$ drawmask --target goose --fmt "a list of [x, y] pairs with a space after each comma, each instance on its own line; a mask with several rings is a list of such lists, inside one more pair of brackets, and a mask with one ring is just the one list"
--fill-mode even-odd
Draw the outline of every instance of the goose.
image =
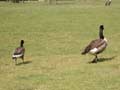
[[105, 5], [106, 6], [110, 6], [112, 1], [110, 0], [106, 0]]
[[21, 58], [24, 64], [24, 57], [25, 49], [23, 45], [24, 44], [24, 40], [21, 40], [20, 45], [20, 46], [15, 49], [12, 56], [12, 59], [15, 60], [15, 64], [17, 65], [17, 58]]
[[84, 55], [88, 53], [94, 55], [95, 57], [92, 62], [92, 63], [96, 63], [98, 59], [97, 55], [103, 52], [106, 48], [108, 44], [107, 45], [107, 40], [104, 36], [103, 34], [104, 26], [102, 25], [100, 25], [99, 30], [99, 38], [95, 40], [92, 40], [85, 48], [81, 54]]

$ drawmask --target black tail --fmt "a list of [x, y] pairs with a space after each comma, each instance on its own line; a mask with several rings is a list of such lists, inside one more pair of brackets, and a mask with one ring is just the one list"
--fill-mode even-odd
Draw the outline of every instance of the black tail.
[[90, 50], [91, 49], [91, 45], [88, 45], [83, 51], [81, 54], [83, 55], [87, 54]]
[[17, 59], [14, 57], [12, 57], [12, 59]]
[[88, 52], [84, 51], [80, 54], [84, 55]]

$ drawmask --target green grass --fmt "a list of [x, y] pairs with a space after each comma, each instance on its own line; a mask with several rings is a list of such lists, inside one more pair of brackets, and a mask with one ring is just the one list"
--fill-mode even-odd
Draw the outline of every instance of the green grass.
[[[99, 3], [95, 2], [92, 6], [92, 3], [77, 4], [71, 5], [73, 4], [51, 5], [45, 5], [38, 3], [13, 4], [9, 3], [0, 3], [0, 90], [120, 90], [120, 63], [119, 59], [120, 49], [120, 44], [119, 40], [120, 36], [120, 17], [119, 19], [120, 9], [119, 0], [114, 0], [111, 7], [105, 7], [102, 2], [99, 1]], [[101, 58], [105, 58], [107, 59], [96, 64], [88, 64], [94, 57], [90, 55], [83, 56], [80, 54], [83, 48], [92, 40], [98, 38], [98, 28], [101, 23], [106, 27], [104, 32], [109, 44], [107, 48], [103, 53], [98, 56]], [[12, 53], [14, 49], [18, 46], [21, 39], [25, 39], [25, 46], [26, 50], [25, 57], [26, 64], [21, 64], [22, 60], [18, 60], [19, 65], [18, 63], [17, 67], [14, 62], [11, 58]]]

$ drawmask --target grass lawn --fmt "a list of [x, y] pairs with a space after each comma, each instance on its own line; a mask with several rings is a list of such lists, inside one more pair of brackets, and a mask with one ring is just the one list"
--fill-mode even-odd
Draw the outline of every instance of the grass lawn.
[[[13, 4], [9, 3], [0, 3], [0, 90], [120, 90], [120, 62], [119, 58], [120, 50], [120, 9], [119, 0], [115, 0], [110, 7], [105, 7], [102, 1], [96, 4], [89, 3], [77, 4], [71, 5], [73, 4], [51, 5], [45, 5], [38, 3]], [[98, 29], [100, 24], [103, 24], [105, 27], [104, 33], [109, 42], [107, 49], [101, 54], [98, 56], [102, 59], [96, 64], [91, 64], [89, 63], [94, 57], [90, 55], [81, 56], [82, 49], [92, 40], [98, 38]], [[26, 50], [25, 57], [25, 64], [21, 64], [22, 60], [18, 60], [18, 65], [16, 66], [14, 62], [11, 58], [13, 50], [18, 46], [21, 39], [25, 39], [25, 46]]]

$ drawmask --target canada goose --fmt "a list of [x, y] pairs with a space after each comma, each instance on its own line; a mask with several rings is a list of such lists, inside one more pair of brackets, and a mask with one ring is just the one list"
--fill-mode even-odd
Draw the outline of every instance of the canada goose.
[[84, 55], [88, 53], [89, 53], [95, 56], [95, 57], [92, 62], [95, 63], [93, 62], [97, 62], [98, 59], [97, 54], [98, 54], [104, 51], [107, 46], [107, 40], [104, 36], [103, 34], [104, 26], [102, 25], [100, 25], [99, 30], [99, 39], [94, 40], [90, 42], [88, 46], [86, 46], [86, 47], [82, 53], [80, 54]]
[[17, 47], [14, 52], [12, 56], [12, 60], [13, 58], [15, 60], [15, 64], [17, 64], [17, 58], [21, 58], [23, 61], [24, 64], [24, 57], [25, 49], [23, 45], [24, 44], [24, 40], [21, 40], [20, 45], [20, 47]]
[[106, 0], [105, 5], [106, 6], [110, 6], [112, 1], [110, 0]]

